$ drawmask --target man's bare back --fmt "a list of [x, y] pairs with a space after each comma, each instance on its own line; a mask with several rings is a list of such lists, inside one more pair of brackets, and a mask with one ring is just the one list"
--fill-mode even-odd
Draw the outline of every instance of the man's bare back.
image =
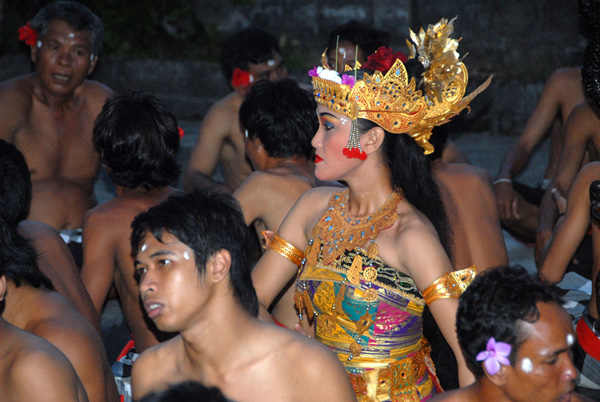
[[[434, 164], [433, 174], [440, 190], [448, 218], [449, 223], [453, 233], [453, 259], [455, 269], [462, 269], [476, 264], [479, 273], [491, 267], [508, 264], [508, 257], [499, 218], [499, 214], [490, 176], [486, 171], [472, 165], [453, 163], [447, 163], [437, 160]], [[470, 192], [464, 192], [467, 187]]]
[[245, 155], [244, 140], [244, 135], [241, 131], [237, 117], [240, 106], [243, 101], [243, 96], [234, 91], [213, 105], [206, 114], [201, 127], [184, 176], [184, 188], [191, 189], [213, 186], [217, 184], [211, 178], [218, 164], [221, 168], [226, 187], [230, 192], [234, 191], [251, 172], [252, 168]]
[[94, 120], [111, 92], [109, 88], [97, 82], [86, 79], [96, 65], [98, 58], [93, 52], [91, 32], [87, 30], [77, 31], [64, 20], [54, 19], [48, 25], [46, 31], [39, 35], [37, 43], [31, 46], [31, 57], [36, 69], [34, 73], [0, 83], [0, 138], [15, 145], [23, 154], [29, 166], [33, 185], [33, 197], [29, 219], [41, 221], [57, 229], [80, 228], [86, 211], [95, 205], [93, 185], [100, 167], [99, 156], [93, 148], [91, 137]]
[[147, 318], [141, 306], [129, 240], [131, 233], [131, 223], [138, 214], [161, 202], [178, 190], [168, 187], [148, 191], [141, 189], [119, 189], [117, 197], [95, 207], [86, 214], [83, 233], [84, 261], [81, 274], [82, 279], [91, 297], [97, 312], [101, 313], [109, 291], [114, 282], [125, 319], [135, 341], [136, 351], [140, 353], [170, 336], [157, 330], [153, 323]]
[[73, 368], [64, 354], [49, 342], [28, 332], [19, 329], [0, 318], [0, 371], [0, 386], [3, 402], [16, 402], [40, 400], [41, 394], [47, 402], [87, 402], [88, 400], [85, 390]]

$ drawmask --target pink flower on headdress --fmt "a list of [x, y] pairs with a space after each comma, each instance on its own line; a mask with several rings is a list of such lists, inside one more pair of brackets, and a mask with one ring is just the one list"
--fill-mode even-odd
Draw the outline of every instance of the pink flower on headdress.
[[353, 76], [350, 76], [346, 74], [343, 74], [341, 77], [341, 82], [343, 85], [347, 85], [351, 87], [353, 87], [355, 83], [355, 80]]
[[378, 49], [374, 53], [367, 57], [367, 62], [361, 66], [361, 69], [368, 69], [381, 71], [383, 74], [387, 73], [397, 59], [400, 59], [404, 64], [407, 60], [407, 56], [400, 52], [396, 52], [394, 53], [392, 49], [388, 48], [382, 46]]
[[248, 85], [254, 81], [254, 77], [247, 71], [243, 70], [239, 68], [235, 68], [232, 73], [231, 84], [233, 88], [237, 88], [241, 87], [244, 88], [248, 87]]
[[315, 65], [312, 69], [308, 71], [308, 75], [311, 77], [318, 77], [318, 69]]
[[34, 45], [36, 42], [37, 38], [37, 34], [36, 30], [31, 27], [30, 22], [27, 22], [26, 25], [22, 26], [18, 29], [18, 35], [19, 33], [18, 39], [19, 41], [23, 41], [28, 45]]
[[490, 375], [495, 375], [501, 368], [500, 364], [510, 365], [510, 362], [508, 358], [511, 352], [511, 345], [503, 342], [496, 342], [494, 338], [491, 336], [486, 345], [486, 350], [479, 353], [476, 357], [476, 361], [483, 361], [487, 371]]

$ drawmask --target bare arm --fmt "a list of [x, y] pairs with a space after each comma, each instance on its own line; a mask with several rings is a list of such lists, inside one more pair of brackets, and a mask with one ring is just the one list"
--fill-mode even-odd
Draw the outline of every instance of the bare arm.
[[600, 163], [594, 162], [584, 166], [575, 179], [569, 192], [565, 217], [558, 221], [553, 235], [541, 254], [540, 259], [539, 275], [544, 279], [553, 283], [557, 283], [561, 281], [569, 264], [586, 233], [590, 224], [590, 207], [589, 190], [591, 182], [600, 177]]
[[536, 242], [536, 252], [539, 254], [551, 236], [556, 218], [556, 209], [554, 200], [551, 192], [554, 187], [561, 193], [565, 194], [568, 192], [573, 180], [580, 168], [584, 157], [587, 143], [593, 134], [598, 122], [598, 118], [589, 104], [585, 102], [575, 107], [569, 117], [565, 127], [563, 148], [559, 159], [556, 173], [544, 195], [540, 208], [539, 226], [537, 231]]
[[94, 306], [98, 314], [101, 314], [109, 291], [113, 283], [115, 271], [115, 247], [112, 243], [111, 235], [111, 231], [107, 229], [107, 223], [102, 214], [95, 213], [91, 211], [86, 214], [84, 221], [83, 234], [83, 266], [81, 272], [81, 278], [92, 300]]
[[184, 175], [183, 188], [188, 191], [195, 189], [208, 187], [219, 188], [230, 193], [232, 190], [228, 188], [225, 184], [214, 181], [211, 177], [217, 165], [223, 144], [229, 134], [230, 120], [238, 117], [229, 115], [229, 109], [222, 103], [217, 103], [210, 108], [205, 117], [187, 165]]
[[[408, 230], [401, 237], [399, 250], [415, 250], [411, 252], [404, 253], [403, 263], [419, 289], [422, 293], [434, 281], [452, 270], [451, 264], [437, 237], [431, 231], [424, 228], [414, 227]], [[474, 377], [467, 367], [458, 342], [455, 326], [456, 313], [458, 306], [458, 299], [452, 298], [446, 298], [432, 302], [429, 307], [434, 318], [446, 340], [453, 351], [457, 361], [460, 387], [464, 387], [474, 382]]]

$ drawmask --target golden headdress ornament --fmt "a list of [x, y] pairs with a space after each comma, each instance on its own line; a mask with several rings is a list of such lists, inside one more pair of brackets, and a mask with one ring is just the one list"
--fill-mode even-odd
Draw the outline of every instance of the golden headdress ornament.
[[[409, 59], [417, 58], [425, 70], [422, 76], [422, 85], [419, 86], [414, 77], [410, 79], [402, 59], [406, 60], [406, 56], [383, 47], [378, 49], [362, 67], [357, 62], [354, 70], [348, 67], [342, 77], [328, 66], [324, 53], [322, 67], [316, 67], [308, 73], [312, 78], [314, 94], [317, 103], [334, 111], [348, 116], [353, 122], [348, 146], [345, 150], [346, 156], [364, 159], [365, 155], [360, 148], [359, 135], [356, 119], [361, 118], [372, 121], [391, 133], [407, 133], [425, 150], [426, 155], [432, 153], [434, 148], [428, 141], [431, 136], [433, 127], [449, 122], [451, 118], [467, 107], [471, 100], [485, 89], [491, 81], [492, 76], [468, 96], [464, 96], [468, 81], [467, 70], [456, 50], [459, 40], [449, 38], [453, 31], [454, 18], [449, 22], [442, 18], [437, 24], [429, 26], [426, 32], [421, 28], [418, 36], [411, 29], [410, 36], [413, 43], [407, 40], [410, 52]], [[356, 69], [375, 69], [373, 74], [364, 73], [361, 80], [356, 79]]]

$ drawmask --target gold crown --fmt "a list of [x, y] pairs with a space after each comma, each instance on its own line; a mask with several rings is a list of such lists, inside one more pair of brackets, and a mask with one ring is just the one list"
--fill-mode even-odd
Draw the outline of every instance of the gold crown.
[[[313, 76], [312, 80], [314, 93], [317, 103], [334, 111], [345, 115], [352, 119], [363, 118], [374, 122], [391, 133], [408, 133], [429, 155], [435, 149], [428, 141], [431, 136], [433, 127], [449, 122], [451, 118], [467, 107], [471, 100], [485, 89], [491, 81], [492, 76], [468, 96], [464, 96], [468, 80], [467, 70], [456, 51], [459, 41], [451, 38], [454, 19], [449, 22], [444, 18], [436, 24], [429, 26], [426, 32], [421, 29], [418, 36], [411, 30], [410, 34], [414, 46], [407, 40], [410, 51], [410, 59], [417, 57], [425, 69], [423, 76], [423, 91], [418, 88], [414, 78], [409, 79], [405, 66], [400, 59], [396, 59], [391, 68], [384, 74], [379, 70], [370, 75], [365, 72], [361, 80], [352, 80], [352, 72], [357, 70], [346, 69], [346, 81], [357, 81], [352, 85], [339, 83], [324, 77]], [[323, 70], [331, 70], [323, 53]], [[356, 63], [356, 69], [360, 69], [360, 64]]]

